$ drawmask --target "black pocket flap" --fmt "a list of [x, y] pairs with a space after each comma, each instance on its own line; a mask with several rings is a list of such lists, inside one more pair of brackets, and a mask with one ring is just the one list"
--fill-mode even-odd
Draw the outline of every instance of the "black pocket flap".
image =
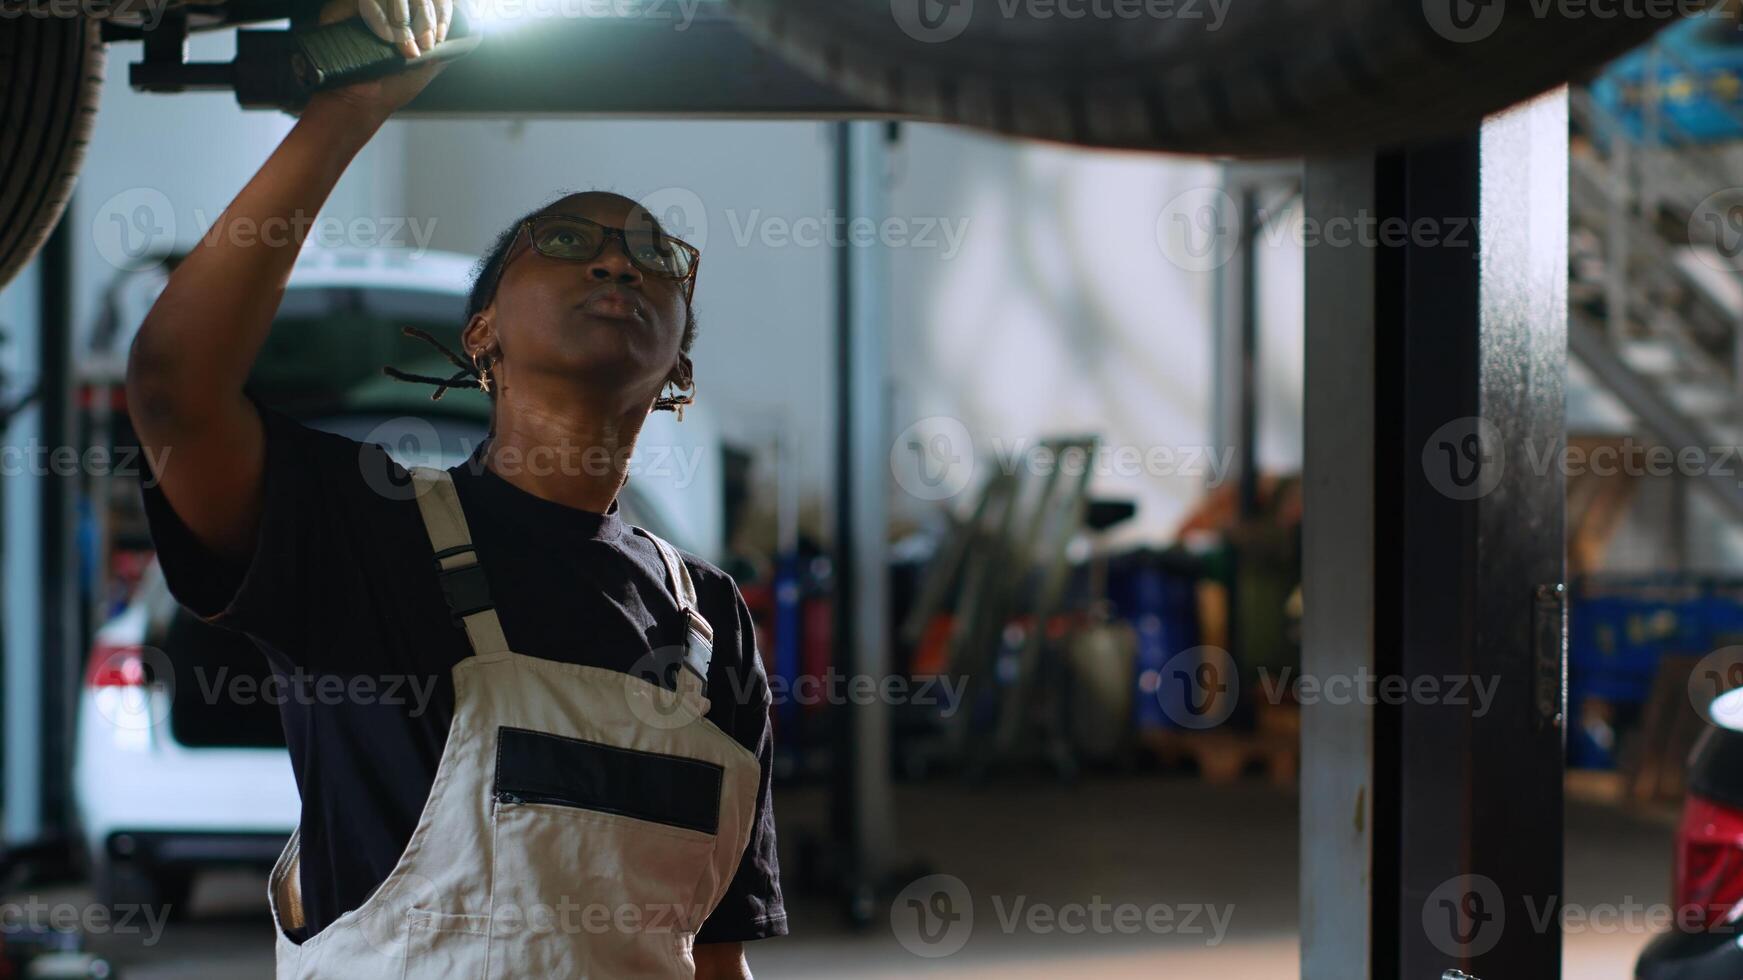
[[494, 790], [499, 799], [508, 796], [523, 802], [566, 806], [615, 814], [711, 834], [717, 833], [724, 768], [706, 761], [613, 746], [602, 743], [516, 728], [499, 727]]

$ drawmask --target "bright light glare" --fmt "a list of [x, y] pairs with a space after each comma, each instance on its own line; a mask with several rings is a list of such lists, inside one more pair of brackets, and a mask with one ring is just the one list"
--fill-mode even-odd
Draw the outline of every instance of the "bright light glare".
[[699, 17], [719, 16], [708, 11], [718, 10], [718, 0], [609, 0], [454, 0], [458, 16], [465, 20], [473, 33], [493, 34], [535, 23], [557, 20], [576, 20], [637, 21], [655, 24], [680, 32], [688, 30]]
[[472, 34], [493, 35], [524, 28], [535, 23], [557, 19], [572, 19], [578, 16], [584, 16], [590, 0], [458, 0], [457, 8]]

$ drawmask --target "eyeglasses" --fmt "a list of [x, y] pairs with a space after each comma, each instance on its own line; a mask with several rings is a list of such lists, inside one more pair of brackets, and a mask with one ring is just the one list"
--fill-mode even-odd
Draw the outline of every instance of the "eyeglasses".
[[[627, 229], [610, 227], [580, 216], [546, 213], [527, 219], [516, 232], [528, 231], [532, 245], [541, 255], [565, 261], [586, 262], [597, 258], [612, 239], [619, 241], [632, 264], [647, 275], [683, 284], [687, 300], [691, 295], [700, 258], [699, 249], [679, 239], [663, 234], [652, 226]], [[499, 266], [492, 290], [493, 295], [508, 261]]]

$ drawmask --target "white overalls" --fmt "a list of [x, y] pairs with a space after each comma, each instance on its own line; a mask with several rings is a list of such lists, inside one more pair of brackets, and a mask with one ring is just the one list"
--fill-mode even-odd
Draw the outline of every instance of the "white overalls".
[[298, 835], [293, 835], [271, 874], [269, 897], [277, 931], [277, 974], [280, 980], [387, 978], [694, 978], [693, 935], [724, 895], [749, 841], [760, 774], [756, 756], [705, 718], [704, 681], [711, 657], [712, 629], [698, 611], [693, 583], [675, 548], [636, 527], [657, 546], [690, 631], [674, 690], [623, 672], [531, 657], [508, 651], [451, 477], [445, 471], [418, 467], [411, 472], [449, 606], [463, 624], [473, 652], [451, 670], [456, 705], [443, 754], [420, 820], [395, 867], [366, 901], [299, 945], [284, 932], [302, 926]]

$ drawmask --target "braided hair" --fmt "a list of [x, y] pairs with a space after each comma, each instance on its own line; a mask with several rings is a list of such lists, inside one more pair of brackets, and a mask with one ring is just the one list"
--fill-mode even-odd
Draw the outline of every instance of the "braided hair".
[[[463, 323], [467, 323], [492, 303], [503, 265], [524, 224], [564, 200], [578, 195], [565, 193], [522, 215], [498, 234], [490, 247], [475, 265]], [[481, 365], [473, 364], [424, 331], [407, 325], [401, 332], [432, 345], [459, 369], [455, 374], [447, 378], [411, 373], [388, 366], [382, 367], [383, 373], [400, 381], [436, 385], [431, 401], [438, 400], [451, 388], [469, 388], [482, 390], [481, 373], [489, 367], [488, 359]], [[697, 321], [693, 305], [687, 302], [685, 323], [680, 344], [681, 351], [689, 353], [697, 332]], [[496, 393], [493, 389], [486, 393], [494, 404]], [[650, 215], [657, 229], [661, 228], [657, 218]], [[629, 198], [621, 198], [636, 206], [641, 206]], [[590, 192], [620, 197], [610, 192]]]

